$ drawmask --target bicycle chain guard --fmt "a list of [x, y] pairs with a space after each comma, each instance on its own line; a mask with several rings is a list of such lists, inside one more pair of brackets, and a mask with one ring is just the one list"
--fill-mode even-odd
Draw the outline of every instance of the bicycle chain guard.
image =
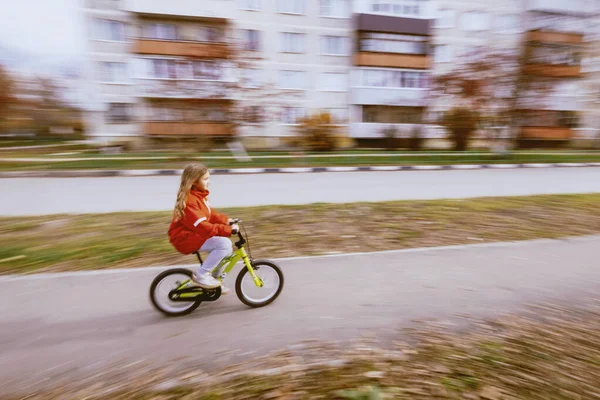
[[[193, 287], [191, 288], [175, 289], [169, 292], [168, 296], [171, 301], [178, 302], [189, 302], [201, 300], [202, 301], [215, 301], [220, 298], [221, 294], [221, 286], [214, 289], [205, 289], [197, 287]], [[186, 295], [182, 297], [183, 294], [191, 294], [193, 293], [198, 293], [198, 296], [190, 296]]]

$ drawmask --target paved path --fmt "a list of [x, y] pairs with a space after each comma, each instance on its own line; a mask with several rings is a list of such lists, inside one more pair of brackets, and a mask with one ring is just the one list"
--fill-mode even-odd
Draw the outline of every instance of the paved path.
[[489, 316], [517, 310], [525, 303], [552, 298], [572, 298], [597, 293], [600, 288], [600, 270], [597, 256], [600, 245], [600, 235], [568, 240], [547, 240], [505, 244], [465, 246], [450, 248], [280, 260], [286, 279], [285, 291], [275, 303], [263, 309], [248, 309], [232, 294], [212, 304], [204, 304], [191, 315], [176, 319], [163, 317], [150, 306], [147, 290], [158, 269], [43, 275], [24, 277], [0, 277], [0, 394], [15, 390], [26, 391], [48, 383], [53, 374], [71, 371], [74, 379], [89, 374], [108, 363], [122, 359], [131, 361], [148, 360], [163, 364], [181, 357], [201, 368], [223, 365], [256, 355], [256, 351], [270, 351], [311, 338], [342, 341], [357, 338], [362, 334], [374, 332], [380, 338], [391, 338], [415, 319], [428, 318], [448, 319], [458, 314]]
[[[600, 192], [600, 168], [563, 168], [433, 171], [305, 173], [289, 174], [230, 175], [213, 176], [211, 202], [218, 207], [238, 207], [277, 204], [304, 204], [318, 202], [343, 202], [415, 199], [460, 198], [487, 196], [508, 196], [542, 194]], [[173, 206], [179, 180], [177, 176], [155, 176], [151, 177], [63, 178], [16, 178], [0, 179], [0, 215], [32, 215], [62, 213], [78, 213], [170, 210]]]

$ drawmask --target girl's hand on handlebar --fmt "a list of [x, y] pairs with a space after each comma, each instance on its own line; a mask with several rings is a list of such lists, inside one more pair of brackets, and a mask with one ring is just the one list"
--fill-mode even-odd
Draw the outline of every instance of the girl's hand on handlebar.
[[232, 234], [237, 234], [239, 231], [239, 226], [236, 224], [232, 224]]

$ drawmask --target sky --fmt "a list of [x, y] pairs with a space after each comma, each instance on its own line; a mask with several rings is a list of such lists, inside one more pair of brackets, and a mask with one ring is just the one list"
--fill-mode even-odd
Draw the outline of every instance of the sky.
[[82, 55], [84, 46], [82, 21], [83, 17], [81, 7], [81, 0], [0, 0], [0, 46], [6, 47], [10, 49], [23, 51], [40, 55], [67, 56]]

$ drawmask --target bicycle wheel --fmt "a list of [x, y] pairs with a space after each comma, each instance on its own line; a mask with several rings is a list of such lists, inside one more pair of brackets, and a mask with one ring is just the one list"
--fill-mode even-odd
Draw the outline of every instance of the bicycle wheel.
[[284, 277], [282, 271], [274, 262], [266, 260], [259, 260], [252, 263], [254, 270], [264, 283], [264, 287], [257, 287], [252, 277], [245, 266], [240, 272], [236, 280], [236, 293], [238, 297], [245, 305], [256, 308], [265, 306], [271, 303], [278, 297], [282, 290], [284, 285]]
[[152, 303], [157, 310], [168, 316], [181, 316], [186, 315], [192, 312], [201, 304], [201, 300], [190, 299], [190, 301], [174, 301], [169, 298], [169, 293], [176, 288], [183, 282], [192, 278], [192, 272], [186, 269], [177, 268], [165, 271], [158, 275], [153, 281], [150, 287], [150, 298]]

